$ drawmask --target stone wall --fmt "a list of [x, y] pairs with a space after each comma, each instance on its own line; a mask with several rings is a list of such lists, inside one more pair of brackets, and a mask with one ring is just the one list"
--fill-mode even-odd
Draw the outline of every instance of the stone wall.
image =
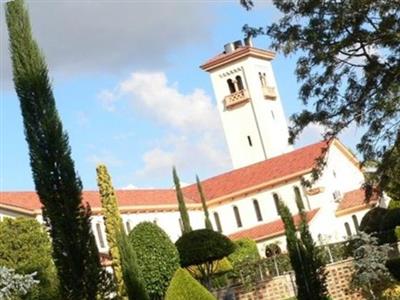
[[[261, 281], [256, 284], [255, 288], [249, 290], [242, 286], [234, 286], [229, 290], [222, 290], [214, 291], [218, 299], [252, 300], [284, 300], [295, 296], [295, 290], [296, 290], [294, 274], [287, 274], [282, 276], [278, 276], [266, 281]], [[350, 291], [349, 284], [352, 272], [352, 260], [345, 260], [339, 262], [333, 263], [326, 266], [327, 276], [327, 286], [329, 293], [334, 300], [363, 300], [360, 294]], [[226, 294], [234, 294], [234, 297], [229, 298]]]

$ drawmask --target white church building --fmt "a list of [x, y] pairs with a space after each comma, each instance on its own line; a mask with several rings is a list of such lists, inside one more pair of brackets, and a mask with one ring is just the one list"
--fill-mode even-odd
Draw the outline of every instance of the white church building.
[[[225, 45], [224, 52], [204, 63], [200, 68], [210, 74], [215, 95], [234, 169], [228, 172], [203, 180], [202, 184], [207, 200], [211, 221], [215, 229], [234, 239], [249, 237], [257, 242], [261, 255], [264, 255], [266, 244], [278, 242], [285, 249], [284, 228], [277, 211], [276, 203], [279, 198], [287, 204], [294, 216], [295, 220], [299, 220], [295, 198], [299, 194], [306, 210], [311, 233], [317, 242], [331, 243], [341, 241], [348, 236], [357, 232], [361, 219], [370, 208], [377, 205], [385, 205], [382, 200], [374, 199], [366, 204], [362, 187], [364, 177], [357, 159], [337, 138], [329, 143], [319, 142], [295, 150], [288, 143], [288, 128], [271, 63], [275, 56], [273, 52], [255, 48], [248, 39], [243, 46], [240, 41]], [[174, 242], [181, 234], [181, 223], [174, 189], [134, 189], [116, 191], [125, 227], [129, 232], [138, 222], [151, 221], [156, 223], [165, 230]], [[0, 192], [0, 218], [23, 216], [32, 217], [41, 221], [41, 204], [35, 192]], [[107, 253], [108, 248], [106, 239], [100, 199], [97, 191], [83, 191], [83, 201], [90, 203], [93, 213], [92, 226], [100, 252]], [[191, 224], [194, 229], [204, 228], [204, 215], [195, 183], [182, 189], [189, 212]], [[326, 163], [323, 173], [310, 189], [301, 185], [301, 178], [309, 178], [318, 158], [323, 152]]]

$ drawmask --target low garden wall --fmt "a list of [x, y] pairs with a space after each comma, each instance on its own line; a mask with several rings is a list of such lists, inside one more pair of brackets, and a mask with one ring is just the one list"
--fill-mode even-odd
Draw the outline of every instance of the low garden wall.
[[[296, 289], [294, 274], [292, 273], [288, 273], [284, 275], [277, 276], [267, 280], [263, 280], [258, 282], [250, 289], [243, 286], [234, 286], [228, 289], [215, 290], [215, 294], [218, 299], [234, 300], [283, 300], [294, 297]], [[327, 289], [333, 300], [362, 300], [361, 294], [350, 291], [349, 286], [350, 280], [352, 273], [352, 260], [348, 259], [326, 265], [327, 277]]]

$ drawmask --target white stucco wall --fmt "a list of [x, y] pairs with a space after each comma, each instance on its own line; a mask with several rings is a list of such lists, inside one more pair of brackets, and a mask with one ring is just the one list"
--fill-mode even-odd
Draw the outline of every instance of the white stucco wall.
[[[244, 166], [276, 156], [289, 151], [292, 149], [288, 144], [288, 130], [286, 120], [282, 106], [270, 61], [258, 58], [248, 57], [231, 63], [225, 66], [212, 71], [210, 75], [227, 142], [234, 168], [238, 168]], [[230, 93], [227, 81], [229, 79], [235, 80], [238, 75], [242, 77], [244, 87], [250, 95], [251, 101], [231, 109], [226, 109], [224, 103], [224, 98]], [[258, 72], [266, 73], [268, 87], [274, 87], [277, 95], [276, 100], [265, 100], [263, 93], [261, 83]], [[249, 145], [247, 136], [251, 136], [252, 146]]]

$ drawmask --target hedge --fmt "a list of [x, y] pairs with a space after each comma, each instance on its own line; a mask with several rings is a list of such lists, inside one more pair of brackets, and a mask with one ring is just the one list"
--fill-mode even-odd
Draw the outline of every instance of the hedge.
[[138, 264], [147, 292], [151, 299], [162, 299], [167, 289], [172, 276], [179, 267], [179, 255], [175, 246], [171, 241], [168, 236], [160, 227], [153, 223], [149, 222], [141, 222], [129, 233], [129, 239], [138, 258]]
[[205, 288], [196, 280], [189, 274], [189, 272], [181, 268], [179, 268], [175, 273], [167, 290], [165, 300], [216, 300], [216, 298]]

